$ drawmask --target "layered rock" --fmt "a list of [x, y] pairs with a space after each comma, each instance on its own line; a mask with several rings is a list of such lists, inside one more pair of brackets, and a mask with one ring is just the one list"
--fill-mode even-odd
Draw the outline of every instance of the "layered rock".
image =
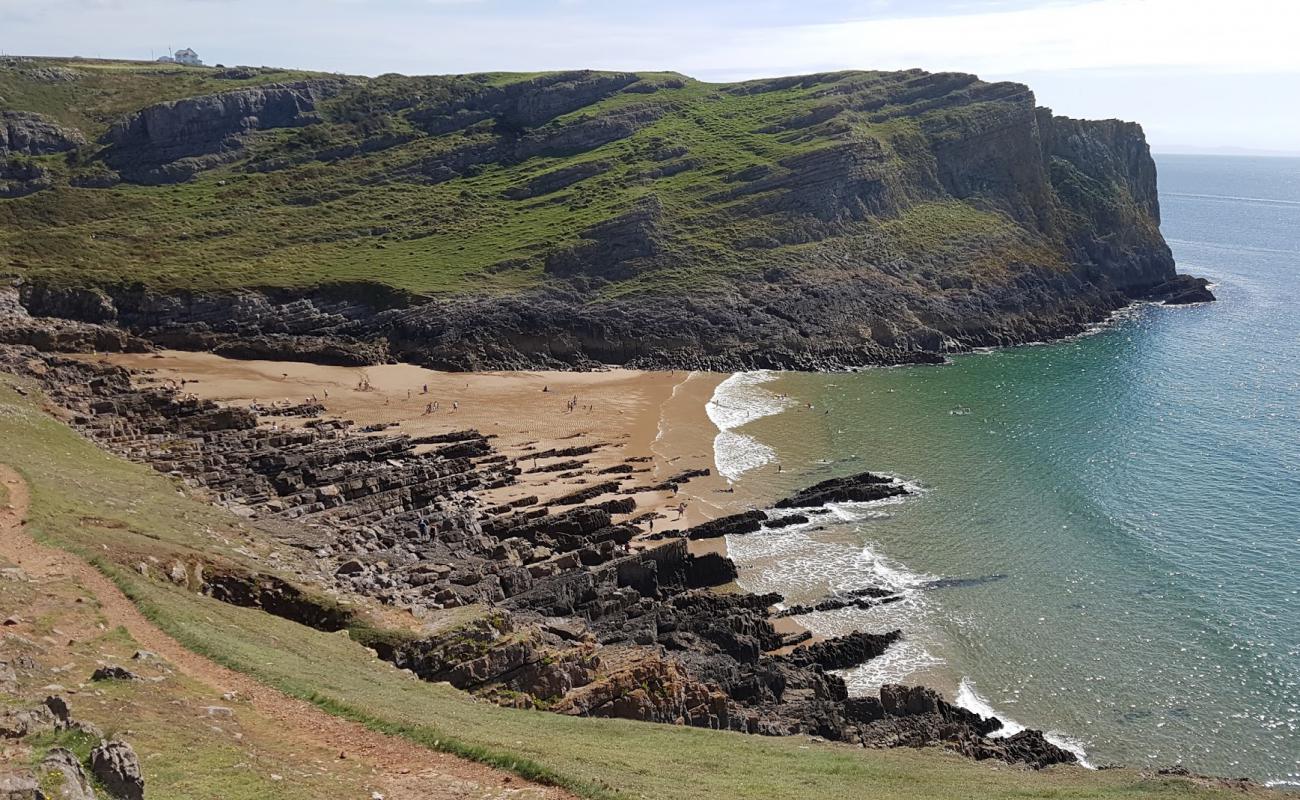
[[[335, 226], [302, 238], [269, 228], [262, 243], [275, 252], [274, 263], [307, 264], [336, 242], [365, 242], [378, 250], [428, 240], [438, 296], [421, 298], [385, 288], [412, 276], [380, 256], [373, 284], [317, 285], [289, 271], [274, 278], [297, 289], [266, 292], [213, 278], [222, 291], [142, 290], [156, 274], [128, 269], [119, 285], [103, 285], [117, 311], [112, 323], [162, 345], [212, 350], [244, 358], [299, 358], [342, 365], [402, 360], [445, 369], [642, 367], [731, 370], [761, 368], [821, 369], [941, 361], [947, 353], [1073, 335], [1137, 298], [1205, 303], [1213, 293], [1178, 276], [1160, 232], [1155, 168], [1141, 128], [1132, 122], [1071, 120], [1038, 106], [1028, 87], [961, 74], [909, 72], [827, 73], [707, 87], [676, 76], [571, 71], [540, 75], [325, 78], [248, 87], [156, 104], [127, 113], [65, 180], [76, 186], [112, 185], [117, 171], [128, 181], [164, 184], [216, 168], [256, 187], [257, 202], [319, 205]], [[4, 147], [45, 154], [76, 145], [76, 134], [25, 112], [8, 112]], [[0, 194], [15, 196], [63, 186], [59, 171], [26, 155], [0, 161]], [[377, 213], [368, 192], [425, 195], [437, 213]], [[485, 229], [471, 234], [500, 251], [476, 254], [468, 279], [458, 255], [469, 219]], [[217, 208], [261, 216], [243, 193], [203, 186]], [[62, 273], [61, 285], [85, 289], [85, 272], [63, 263], [44, 263], [37, 274]], [[59, 302], [37, 302], [31, 312], [100, 323]], [[161, 252], [185, 252], [186, 245], [165, 226], [154, 243]], [[332, 205], [345, 196], [364, 222]], [[516, 231], [501, 226], [525, 219], [544, 224]], [[510, 292], [479, 293], [484, 283], [509, 285]], [[320, 171], [319, 164], [346, 161], [346, 169]], [[291, 135], [261, 135], [287, 127], [306, 128]]]
[[[597, 484], [598, 494], [555, 508], [530, 499], [489, 509], [478, 502], [478, 491], [511, 484], [522, 467], [494, 454], [488, 440], [471, 430], [421, 438], [352, 429], [346, 421], [307, 417], [294, 427], [279, 426], [289, 413], [318, 414], [312, 403], [273, 409], [272, 425], [259, 424], [260, 408], [233, 408], [183, 395], [174, 388], [136, 386], [125, 369], [0, 346], [0, 368], [37, 378], [80, 430], [104, 446], [186, 481], [283, 543], [304, 550], [314, 567], [290, 579], [198, 554], [176, 563], [134, 565], [145, 578], [175, 583], [227, 603], [256, 608], [326, 631], [352, 630], [381, 657], [427, 680], [444, 681], [504, 704], [576, 715], [612, 716], [774, 735], [802, 733], [878, 746], [943, 744], [973, 755], [1042, 764], [1071, 759], [1032, 735], [993, 742], [984, 736], [996, 726], [922, 691], [899, 688], [878, 698], [851, 698], [837, 671], [879, 657], [901, 634], [860, 632], [773, 655], [792, 641], [774, 628], [771, 611], [782, 597], [708, 590], [736, 578], [736, 566], [720, 554], [692, 555], [681, 535], [644, 550], [629, 548], [637, 528], [616, 522], [605, 496], [620, 483]], [[361, 594], [405, 609], [429, 623], [421, 631], [377, 631], [357, 625], [349, 609], [321, 592]], [[111, 743], [96, 751], [95, 775], [128, 793], [139, 789], [128, 753]], [[810, 500], [823, 503], [883, 484], [868, 474], [812, 489]], [[759, 527], [765, 513], [755, 512], [715, 524], [718, 533]], [[50, 710], [12, 723], [23, 728], [67, 719]], [[129, 670], [107, 666], [93, 676], [100, 680], [131, 679]], [[569, 459], [590, 445], [545, 453], [548, 458]]]
[[185, 180], [197, 172], [227, 162], [237, 156], [247, 135], [255, 131], [308, 125], [320, 120], [316, 113], [317, 103], [342, 89], [339, 81], [310, 80], [240, 89], [157, 104], [130, 115], [114, 124], [101, 140], [107, 147], [104, 160], [128, 179], [142, 183], [170, 183]]
[[0, 113], [0, 160], [15, 155], [39, 156], [64, 152], [75, 149], [85, 144], [85, 137], [79, 130], [61, 125], [45, 116], [35, 113], [3, 109]]

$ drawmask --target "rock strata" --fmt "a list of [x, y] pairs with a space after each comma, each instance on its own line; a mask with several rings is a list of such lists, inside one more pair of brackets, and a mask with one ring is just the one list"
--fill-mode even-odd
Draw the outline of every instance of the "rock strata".
[[[1055, 748], [1030, 738], [985, 743], [991, 724], [926, 694], [852, 698], [837, 671], [878, 657], [900, 634], [859, 632], [772, 655], [792, 643], [771, 621], [780, 596], [710, 590], [737, 577], [735, 564], [722, 555], [689, 553], [687, 540], [759, 530], [768, 514], [757, 510], [708, 523], [641, 549], [629, 547], [639, 529], [615, 518], [634, 509], [606, 498], [621, 481], [603, 482], [558, 504], [540, 505], [536, 498], [489, 508], [478, 499], [482, 490], [512, 485], [524, 467], [495, 453], [490, 440], [474, 430], [420, 439], [389, 431], [355, 432], [346, 421], [314, 418], [297, 427], [258, 425], [266, 409], [223, 406], [162, 386], [138, 385], [125, 369], [0, 345], [0, 368], [35, 378], [81, 432], [104, 447], [183, 480], [285, 544], [302, 550], [318, 568], [289, 578], [205, 557], [173, 564], [136, 565], [145, 578], [181, 584], [224, 602], [256, 608], [331, 632], [350, 628], [351, 612], [323, 594], [364, 595], [429, 621], [424, 631], [356, 634], [382, 658], [427, 680], [444, 681], [499, 703], [576, 715], [613, 716], [773, 735], [807, 734], [875, 746], [942, 744], [976, 755], [1045, 764], [1061, 757]], [[900, 486], [865, 473], [798, 493], [799, 503], [837, 502]], [[109, 743], [97, 751], [95, 775], [133, 792], [139, 773], [125, 748]], [[592, 449], [586, 445], [547, 452], [547, 459], [569, 459]], [[106, 668], [100, 678], [119, 678], [125, 670]], [[846, 599], [878, 599], [864, 591]]]

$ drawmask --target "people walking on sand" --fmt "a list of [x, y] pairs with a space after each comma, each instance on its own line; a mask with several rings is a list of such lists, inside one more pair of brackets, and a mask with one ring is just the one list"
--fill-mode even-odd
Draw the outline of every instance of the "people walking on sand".
[[549, 393], [549, 385], [544, 385], [543, 389], [542, 390], [543, 393]]
[[678, 513], [677, 519], [681, 520], [685, 514], [687, 509], [687, 503], [683, 501], [676, 507], [677, 515]]
[[424, 411], [424, 415], [430, 415], [434, 412], [434, 407], [432, 403], [428, 403]]
[[422, 394], [428, 394], [428, 385], [429, 384], [425, 383], [422, 388]]
[[653, 516], [651, 516], [648, 521], [649, 527], [649, 532], [653, 533], [654, 529], [654, 521], [655, 521]]
[[454, 400], [452, 408], [453, 408], [453, 412], [459, 408], [459, 402]]

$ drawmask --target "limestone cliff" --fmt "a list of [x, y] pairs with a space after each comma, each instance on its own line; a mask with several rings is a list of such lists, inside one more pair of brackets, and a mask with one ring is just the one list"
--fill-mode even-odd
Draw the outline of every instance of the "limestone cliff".
[[[15, 162], [35, 195], [0, 206], [6, 250], [0, 269], [22, 279], [30, 312], [118, 324], [159, 343], [355, 363], [395, 357], [448, 368], [527, 367], [585, 368], [599, 362], [645, 366], [817, 368], [932, 360], [972, 346], [1010, 344], [1074, 333], [1135, 298], [1212, 299], [1202, 282], [1178, 276], [1161, 235], [1155, 166], [1138, 124], [1054, 117], [1024, 85], [915, 71], [834, 73], [716, 85], [671, 74], [569, 72], [528, 75], [351, 78], [246, 74], [254, 84], [136, 107], [72, 143], [68, 153]], [[174, 191], [129, 189], [118, 181], [141, 184], [187, 183], [180, 205]], [[87, 314], [74, 291], [97, 286], [104, 301]]]

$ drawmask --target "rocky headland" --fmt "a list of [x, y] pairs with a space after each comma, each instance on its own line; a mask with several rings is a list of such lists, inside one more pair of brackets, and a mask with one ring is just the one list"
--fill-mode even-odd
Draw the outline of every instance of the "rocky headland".
[[[3, 171], [0, 272], [21, 280], [21, 303], [30, 314], [118, 328], [122, 342], [219, 352], [231, 356], [357, 364], [403, 361], [448, 370], [547, 368], [825, 369], [941, 360], [950, 352], [1070, 336], [1139, 298], [1186, 304], [1214, 299], [1202, 280], [1178, 275], [1161, 233], [1155, 166], [1140, 127], [1132, 122], [1073, 120], [1040, 108], [1028, 87], [948, 73], [831, 73], [730, 84], [706, 84], [676, 75], [575, 71], [534, 76], [342, 77], [260, 70], [204, 73], [200, 89], [163, 84], [154, 104], [122, 106], [93, 70], [12, 58], [0, 65], [0, 76], [16, 87], [0, 131]], [[49, 81], [59, 81], [99, 116], [70, 107], [64, 118], [21, 107]], [[75, 349], [114, 344], [96, 334], [84, 343], [65, 335], [48, 344]]]

